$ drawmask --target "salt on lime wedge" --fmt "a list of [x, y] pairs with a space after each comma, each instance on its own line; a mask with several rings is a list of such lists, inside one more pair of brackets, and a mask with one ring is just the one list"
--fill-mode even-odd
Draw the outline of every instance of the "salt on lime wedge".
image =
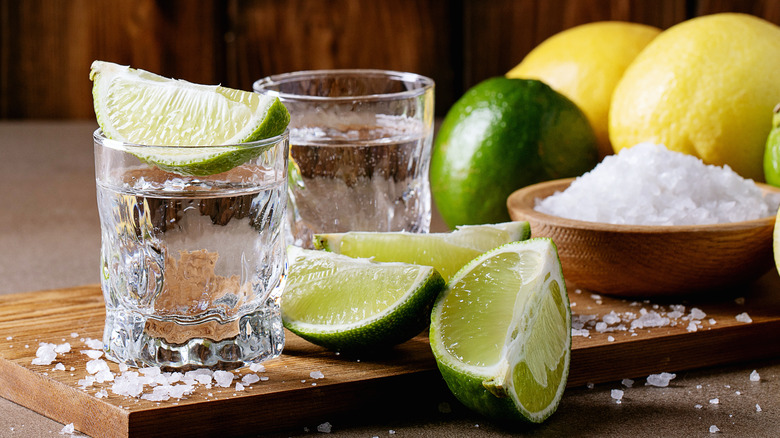
[[518, 420], [541, 423], [555, 411], [563, 394], [568, 375], [571, 351], [571, 312], [556, 247], [549, 238], [537, 238], [504, 245], [479, 256], [456, 274], [436, 301], [432, 312], [430, 332], [430, 344], [439, 369], [450, 390], [464, 405], [484, 415], [499, 420]]
[[144, 161], [152, 163], [163, 169], [186, 175], [206, 175], [224, 172], [260, 154], [264, 149], [249, 144], [245, 147], [240, 144], [274, 137], [284, 132], [291, 117], [278, 98], [224, 87], [194, 84], [183, 80], [170, 79], [142, 70], [96, 60], [91, 67], [90, 78], [93, 82], [93, 103], [98, 123], [104, 135], [109, 139], [139, 145], [160, 146], [132, 148], [131, 152]]
[[308, 250], [292, 246], [288, 250], [289, 273], [281, 300], [282, 322], [287, 329], [313, 343], [335, 350], [367, 350], [390, 346], [406, 341], [423, 331], [429, 323], [432, 303], [444, 287], [444, 281], [432, 267], [399, 263], [380, 263], [365, 259], [356, 259], [324, 251]]
[[447, 280], [468, 262], [484, 252], [506, 243], [529, 239], [531, 232], [528, 222], [521, 221], [494, 224], [461, 226], [448, 233], [371, 232], [352, 232], [314, 235], [314, 247], [354, 257], [372, 257], [375, 261], [394, 262], [402, 262], [432, 266]]

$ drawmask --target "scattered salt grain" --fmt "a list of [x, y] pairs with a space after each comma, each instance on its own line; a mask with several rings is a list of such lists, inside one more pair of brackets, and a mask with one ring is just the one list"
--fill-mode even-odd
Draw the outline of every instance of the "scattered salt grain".
[[640, 143], [617, 154], [608, 156], [592, 170], [579, 177], [564, 191], [537, 201], [535, 209], [544, 213], [571, 219], [616, 224], [669, 225], [686, 225], [737, 222], [769, 216], [777, 211], [777, 203], [764, 199], [761, 191], [753, 181], [744, 179], [727, 166], [721, 167], [705, 164], [698, 158], [682, 153], [670, 151], [663, 146], [646, 143]]
[[89, 338], [88, 338], [83, 342], [91, 349], [96, 350], [100, 350], [103, 348], [103, 344], [101, 340]]
[[756, 404], [755, 407], [756, 408], [756, 412], [762, 412], [762, 409], [759, 404]]
[[54, 366], [53, 371], [63, 371], [65, 370], [65, 366], [61, 362], [59, 363], [58, 363]]
[[644, 309], [640, 309], [640, 317], [631, 321], [631, 329], [638, 329], [656, 327], [664, 327], [668, 326], [670, 322], [669, 318], [661, 316], [658, 312], [654, 311], [647, 311]]
[[647, 385], [658, 387], [667, 387], [669, 383], [672, 379], [676, 378], [676, 374], [663, 372], [659, 374], [652, 374], [647, 377]]
[[626, 387], [629, 388], [630, 388], [633, 386], [634, 382], [634, 380], [630, 379], [622, 379], [621, 384]]
[[259, 363], [254, 363], [249, 365], [249, 369], [253, 372], [257, 373], [258, 372], [265, 372], [265, 367], [263, 364]]
[[710, 399], [709, 402], [711, 404], [719, 404], [719, 398], [712, 398], [714, 399]]
[[616, 339], [612, 336], [608, 336], [607, 339], [608, 342], [614, 342], [615, 340]]
[[602, 333], [606, 331], [607, 329], [607, 324], [604, 322], [598, 322], [595, 327], [595, 328], [597, 332]]
[[698, 325], [693, 321], [691, 321], [688, 325], [686, 329], [689, 332], [696, 332], [698, 329]]
[[245, 387], [244, 385], [239, 382], [236, 382], [235, 386], [235, 390], [238, 391], [244, 391]]
[[95, 374], [103, 370], [109, 370], [108, 364], [104, 360], [100, 359], [94, 359], [96, 360], [91, 360], [87, 362], [86, 367], [86, 371], [90, 374]]
[[735, 317], [737, 321], [745, 323], [752, 323], [752, 319], [751, 318], [748, 314], [747, 312], [744, 312], [739, 314]]
[[255, 374], [247, 374], [245, 375], [244, 375], [241, 381], [244, 385], [250, 385], [259, 381], [260, 381], [260, 377]]
[[332, 428], [331, 424], [328, 421], [317, 426], [317, 428], [318, 432], [325, 433], [330, 433]]
[[714, 325], [718, 322], [715, 319], [711, 318], [710, 318], [708, 322], [709, 322], [710, 325]]
[[78, 338], [79, 336], [79, 334], [75, 332], [72, 332], [70, 335], [71, 338]]
[[74, 424], [73, 423], [69, 423], [62, 428], [59, 433], [62, 435], [67, 434], [73, 434], [75, 430]]
[[595, 386], [595, 384], [591, 382], [587, 382], [589, 383], [586, 383], [586, 387], [589, 389], [593, 389]]
[[263, 381], [268, 381], [269, 379], [269, 377], [267, 376], [260, 376], [260, 380]]
[[39, 347], [36, 351], [36, 357], [32, 361], [32, 365], [50, 365], [56, 358], [57, 354], [55, 350], [57, 346], [55, 344], [47, 343], [40, 343]]
[[320, 371], [312, 371], [314, 372], [310, 372], [310, 377], [314, 379], [321, 379], [325, 377], [323, 373]]
[[704, 407], [700, 404], [696, 404], [695, 403], [694, 408], [698, 409], [702, 409]]
[[232, 385], [232, 381], [236, 376], [231, 372], [219, 370], [214, 372], [213, 377], [217, 385], [221, 387], [228, 387]]
[[589, 335], [589, 330], [585, 329], [580, 329], [572, 328], [572, 336], [577, 336], [588, 337]]
[[715, 425], [711, 425], [709, 428], [709, 432], [712, 433], [716, 433], [720, 431], [720, 429]]
[[690, 315], [692, 319], [697, 320], [701, 320], [705, 318], [707, 314], [700, 309], [695, 307], [691, 309]]
[[607, 314], [602, 317], [602, 321], [607, 324], [610, 325], [619, 323], [621, 320], [620, 315], [616, 314], [614, 310]]
[[755, 382], [761, 381], [760, 380], [760, 376], [757, 370], [753, 370], [750, 374], [750, 381]]
[[11, 341], [13, 338], [13, 336], [10, 336], [6, 337], [6, 340]]
[[611, 398], [615, 400], [616, 400], [617, 405], [618, 404], [622, 403], [622, 399], [624, 394], [623, 390], [616, 389], [612, 389], [611, 392]]
[[86, 355], [91, 359], [97, 359], [103, 356], [103, 351], [101, 350], [82, 350], [79, 352], [85, 355]]

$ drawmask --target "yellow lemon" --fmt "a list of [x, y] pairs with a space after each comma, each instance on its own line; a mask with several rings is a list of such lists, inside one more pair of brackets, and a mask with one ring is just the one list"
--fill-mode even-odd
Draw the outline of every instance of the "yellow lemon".
[[666, 145], [669, 149], [697, 156], [708, 164], [727, 165], [744, 177], [763, 182], [763, 157], [765, 144], [772, 125], [772, 109], [780, 100], [780, 27], [754, 16], [734, 13], [722, 13], [695, 18], [676, 25], [663, 32], [645, 48], [629, 67], [615, 89], [610, 109], [609, 128], [610, 139], [615, 151], [647, 141]]
[[657, 28], [641, 24], [615, 21], [605, 21], [585, 24], [571, 28], [550, 37], [535, 48], [514, 68], [505, 75], [510, 78], [524, 78], [541, 80], [574, 102], [585, 113], [597, 137], [600, 157], [611, 154], [613, 149], [609, 142], [608, 127], [608, 113], [613, 90], [628, 66], [645, 46], [662, 31]]

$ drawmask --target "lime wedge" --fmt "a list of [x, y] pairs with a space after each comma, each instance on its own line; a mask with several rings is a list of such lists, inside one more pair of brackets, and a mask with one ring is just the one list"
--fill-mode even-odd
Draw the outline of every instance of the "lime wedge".
[[488, 417], [503, 420], [519, 420], [536, 423], [542, 422], [555, 411], [562, 396], [568, 375], [571, 351], [571, 312], [556, 247], [550, 239], [539, 238], [503, 245], [476, 258], [455, 275], [436, 301], [432, 313], [430, 332], [430, 343], [441, 374], [452, 392], [464, 405]]
[[403, 232], [354, 232], [314, 235], [314, 247], [354, 257], [371, 257], [376, 261], [409, 263], [432, 266], [447, 280], [468, 262], [484, 252], [506, 243], [529, 239], [530, 229], [528, 222], [518, 221], [497, 224], [460, 226], [455, 231], [448, 233], [432, 233], [426, 234]]
[[[93, 103], [98, 123], [104, 135], [110, 139], [138, 145], [151, 145], [160, 147], [137, 147], [132, 150], [133, 154], [166, 170], [188, 175], [207, 175], [226, 171], [260, 154], [265, 149], [250, 145], [243, 147], [239, 144], [274, 137], [284, 132], [290, 120], [289, 112], [277, 98], [224, 87], [193, 84], [182, 80], [169, 79], [149, 72], [107, 62], [94, 61], [91, 68], [90, 78], [93, 82]], [[188, 146], [166, 148], [161, 146]]]
[[380, 263], [365, 259], [356, 259], [328, 252], [303, 249], [291, 246], [288, 250], [289, 273], [281, 301], [282, 320], [286, 328], [313, 343], [335, 350], [363, 350], [391, 346], [405, 341], [420, 333], [429, 324], [431, 307], [435, 298], [443, 288], [444, 282], [440, 275], [431, 267], [399, 263]]

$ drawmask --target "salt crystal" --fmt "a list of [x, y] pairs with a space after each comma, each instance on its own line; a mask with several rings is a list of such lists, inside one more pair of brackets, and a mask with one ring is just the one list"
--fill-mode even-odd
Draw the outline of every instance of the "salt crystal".
[[147, 367], [139, 369], [140, 373], [148, 377], [153, 378], [160, 375], [161, 373], [161, 368], [159, 367]]
[[588, 389], [593, 389], [595, 387], [594, 383], [590, 382], [589, 382], [585, 384]]
[[622, 379], [621, 384], [626, 387], [629, 388], [630, 388], [633, 386], [634, 382], [634, 380], [630, 379]]
[[571, 219], [615, 224], [672, 225], [682, 225], [736, 222], [769, 216], [778, 210], [775, 200], [764, 199], [762, 192], [754, 182], [743, 178], [727, 166], [706, 165], [699, 158], [683, 153], [670, 151], [663, 146], [649, 143], [641, 143], [625, 149], [618, 154], [607, 156], [592, 170], [579, 177], [565, 190], [536, 202], [535, 209], [541, 212]]
[[608, 342], [614, 342], [615, 340], [616, 339], [612, 336], [608, 336], [608, 339], [607, 337]]
[[268, 381], [269, 379], [269, 377], [267, 376], [260, 376], [260, 380], [263, 381]]
[[50, 365], [56, 359], [57, 353], [55, 352], [56, 346], [55, 344], [47, 343], [40, 343], [39, 347], [36, 351], [36, 357], [32, 361], [32, 365]]
[[259, 381], [260, 377], [255, 374], [248, 374], [244, 375], [241, 381], [244, 385], [250, 385]]
[[13, 338], [13, 336], [10, 336], [6, 337], [6, 340], [11, 341]]
[[213, 377], [217, 385], [221, 387], [228, 387], [232, 385], [232, 381], [236, 376], [231, 372], [219, 370], [214, 372]]
[[117, 376], [111, 388], [112, 392], [118, 395], [123, 395], [133, 397], [138, 397], [143, 392], [143, 388], [145, 384], [137, 372], [129, 371]]
[[64, 371], [65, 369], [65, 368], [64, 364], [60, 363], [57, 363], [53, 369], [53, 371]]
[[698, 328], [697, 324], [693, 321], [691, 321], [688, 325], [686, 329], [689, 332], [695, 332], [699, 329]]
[[253, 372], [257, 373], [258, 372], [263, 372], [265, 371], [265, 367], [263, 364], [259, 363], [253, 363], [249, 365], [249, 369]]
[[652, 374], [647, 377], [647, 385], [658, 387], [667, 387], [669, 383], [672, 379], [676, 378], [676, 374], [663, 372], [659, 374]]
[[631, 322], [631, 328], [634, 329], [638, 328], [659, 327], [664, 327], [669, 325], [670, 320], [666, 317], [662, 317], [658, 312], [654, 311], [646, 312], [641, 312], [645, 310], [641, 308], [640, 312], [642, 315], [638, 318]]
[[109, 382], [114, 380], [115, 377], [113, 373], [108, 369], [104, 369], [99, 371], [99, 372], [95, 374], [95, 380], [99, 383]]
[[709, 321], [708, 321], [710, 325], [714, 325], [716, 324], [716, 320], [712, 318], [710, 318]]
[[324, 374], [320, 371], [314, 371], [310, 372], [310, 377], [314, 379], [320, 379], [324, 378]]
[[745, 323], [752, 323], [752, 319], [750, 317], [747, 312], [744, 312], [739, 314], [735, 317], [737, 321]]
[[572, 336], [579, 336], [588, 337], [589, 335], [589, 330], [585, 329], [578, 329], [572, 328]]
[[78, 338], [79, 334], [75, 332], [72, 332], [70, 335], [71, 338]]
[[91, 360], [87, 362], [86, 367], [86, 371], [90, 374], [95, 374], [103, 370], [109, 370], [108, 364], [104, 360], [100, 359], [94, 359], [96, 360]]
[[759, 404], [756, 404], [755, 407], [756, 408], [756, 412], [762, 412], [762, 409]]
[[396, 431], [391, 429], [391, 430], [388, 431], [388, 434], [393, 435], [397, 432]]
[[108, 397], [108, 394], [106, 390], [104, 389], [103, 389], [99, 391], [94, 395], [98, 398], [104, 398]]
[[615, 400], [619, 403], [622, 399], [624, 394], [623, 390], [616, 389], [612, 389], [611, 392], [611, 398]]
[[711, 425], [709, 428], [709, 432], [712, 433], [716, 433], [720, 431], [720, 429], [715, 425]]
[[94, 376], [87, 376], [83, 379], [78, 380], [77, 384], [83, 389], [84, 389], [91, 386], [95, 383], [96, 379]]
[[700, 320], [705, 318], [707, 314], [700, 309], [698, 308], [693, 307], [695, 308], [692, 308], [690, 314], [692, 319]]
[[603, 333], [607, 328], [607, 324], [603, 322], [598, 322], [595, 326], [596, 331], [600, 333]]
[[605, 323], [610, 325], [615, 324], [620, 322], [621, 320], [620, 316], [613, 311], [609, 311], [611, 312], [607, 314], [602, 317], [602, 321]]
[[235, 387], [236, 391], [243, 391], [245, 389], [244, 385], [239, 382], [236, 382]]
[[330, 433], [332, 428], [331, 424], [328, 421], [317, 426], [317, 428], [318, 432], [325, 433]]
[[712, 398], [714, 399], [710, 399], [709, 402], [711, 404], [719, 404], [719, 398]]
[[103, 344], [101, 340], [100, 340], [88, 338], [85, 341], [85, 343], [90, 349], [97, 350], [103, 349]]
[[103, 354], [103, 351], [99, 350], [82, 350], [79, 352], [86, 355], [91, 359], [96, 359], [100, 358]]
[[760, 376], [757, 370], [753, 370], [750, 374], [750, 381], [755, 382], [761, 381], [760, 380]]
[[695, 403], [694, 408], [698, 409], [702, 409], [704, 407], [700, 404], [696, 404]]
[[73, 423], [69, 423], [63, 427], [59, 433], [63, 435], [66, 434], [73, 434], [75, 430], [74, 424]]

